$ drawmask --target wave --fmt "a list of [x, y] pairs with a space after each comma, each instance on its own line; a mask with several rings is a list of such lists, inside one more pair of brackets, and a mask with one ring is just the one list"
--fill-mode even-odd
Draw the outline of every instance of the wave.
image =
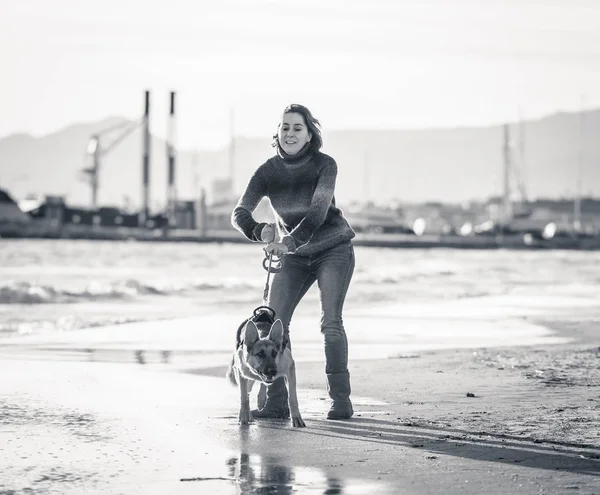
[[46, 285], [27, 282], [13, 282], [0, 286], [0, 304], [56, 304], [115, 300], [115, 301], [132, 299], [142, 296], [161, 296], [184, 295], [207, 291], [230, 291], [245, 292], [251, 290], [258, 290], [258, 286], [241, 281], [224, 280], [220, 281], [194, 281], [181, 284], [162, 282], [150, 283], [130, 279], [106, 282], [93, 281], [81, 288], [56, 285]]
[[[156, 297], [194, 298], [198, 301], [245, 302], [262, 297], [264, 286], [262, 280], [248, 280], [232, 278], [206, 280], [190, 280], [173, 282], [168, 280], [152, 281], [142, 281], [133, 279], [106, 281], [91, 281], [84, 285], [61, 281], [51, 284], [39, 284], [31, 282], [15, 281], [0, 285], [0, 304], [11, 305], [35, 305], [107, 302], [123, 303]], [[473, 298], [500, 295], [513, 292], [534, 293], [545, 293], [562, 292], [588, 294], [597, 293], [598, 283], [581, 282], [558, 285], [527, 279], [506, 281], [491, 277], [478, 280], [473, 277], [459, 276], [443, 273], [426, 275], [406, 276], [358, 273], [352, 280], [349, 299], [361, 303], [431, 299], [438, 300]], [[319, 298], [314, 288], [307, 295], [308, 299]]]
[[112, 325], [119, 325], [141, 321], [148, 319], [141, 316], [131, 316], [127, 317], [112, 315], [100, 317], [89, 317], [71, 315], [55, 318], [40, 318], [32, 320], [21, 321], [17, 320], [0, 323], [0, 336], [27, 335], [57, 332], [72, 331], [96, 327], [102, 327]]

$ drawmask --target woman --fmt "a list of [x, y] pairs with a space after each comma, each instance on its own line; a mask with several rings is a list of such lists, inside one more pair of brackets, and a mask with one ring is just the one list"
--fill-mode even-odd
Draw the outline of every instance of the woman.
[[[320, 124], [306, 107], [294, 103], [284, 110], [273, 144], [278, 152], [258, 168], [251, 178], [232, 214], [232, 224], [250, 240], [266, 243], [265, 253], [280, 256], [285, 255], [282, 271], [273, 276], [268, 303], [282, 321], [286, 332], [285, 338], [289, 343], [289, 325], [295, 308], [316, 280], [320, 294], [321, 316], [321, 330], [324, 340], [327, 382], [331, 405], [327, 419], [347, 419], [353, 415], [348, 367], [347, 339], [342, 320], [342, 309], [355, 265], [354, 251], [351, 239], [356, 235], [335, 203], [334, 192], [338, 166], [333, 158], [319, 151], [322, 146]], [[286, 387], [282, 378], [267, 388], [266, 404], [259, 404], [259, 409], [252, 411], [254, 418], [289, 418]], [[269, 198], [276, 220], [275, 224], [257, 223], [251, 214], [265, 195]]]

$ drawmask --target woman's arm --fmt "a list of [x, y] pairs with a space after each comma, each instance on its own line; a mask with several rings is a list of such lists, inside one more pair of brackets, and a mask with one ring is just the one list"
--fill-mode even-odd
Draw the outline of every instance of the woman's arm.
[[231, 220], [232, 225], [247, 238], [252, 241], [261, 241], [261, 234], [263, 227], [269, 224], [263, 223], [259, 223], [254, 220], [252, 214], [262, 199], [267, 193], [267, 186], [263, 170], [264, 165], [256, 170], [249, 182], [232, 213]]

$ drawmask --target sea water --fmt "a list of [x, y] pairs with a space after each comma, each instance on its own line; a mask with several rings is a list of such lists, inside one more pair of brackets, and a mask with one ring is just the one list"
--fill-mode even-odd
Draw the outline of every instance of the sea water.
[[[192, 318], [208, 314], [221, 314], [239, 320], [261, 304], [266, 277], [262, 264], [264, 254], [259, 244], [61, 240], [5, 240], [0, 240], [0, 337], [72, 331], [92, 327], [112, 326], [138, 321]], [[561, 317], [575, 317], [600, 307], [600, 252], [586, 251], [534, 250], [409, 249], [356, 247], [356, 268], [343, 313], [354, 319], [372, 316], [410, 319], [429, 318], [485, 320], [494, 317], [550, 317], [562, 310]], [[297, 308], [296, 316], [318, 318], [319, 313], [318, 290], [314, 285]], [[385, 332], [394, 333], [394, 325], [386, 325]]]

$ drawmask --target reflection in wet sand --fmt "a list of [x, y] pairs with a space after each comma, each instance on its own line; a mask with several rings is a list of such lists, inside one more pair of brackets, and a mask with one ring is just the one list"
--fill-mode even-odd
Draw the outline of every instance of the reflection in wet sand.
[[[292, 494], [301, 493], [327, 495], [375, 494], [390, 493], [388, 484], [379, 480], [360, 479], [360, 475], [340, 476], [339, 469], [342, 464], [329, 456], [331, 451], [326, 447], [327, 454], [321, 456], [321, 463], [315, 465], [313, 455], [323, 451], [322, 446], [318, 447], [313, 435], [308, 435], [290, 427], [288, 421], [266, 420], [244, 427], [237, 425], [237, 418], [231, 417], [224, 420], [229, 426], [235, 425], [235, 429], [215, 428], [215, 422], [211, 422], [211, 432], [204, 436], [207, 457], [203, 458], [195, 473], [188, 473], [195, 476], [182, 481], [194, 481], [202, 486], [202, 493], [221, 494]], [[209, 440], [214, 433], [217, 437], [212, 447], [208, 450]], [[226, 449], [222, 448], [224, 442], [228, 445]], [[224, 437], [223, 431], [229, 432]], [[203, 478], [197, 477], [204, 474]]]
[[304, 468], [294, 468], [280, 464], [275, 459], [242, 453], [237, 457], [232, 457], [227, 462], [230, 476], [241, 493], [270, 493], [283, 495], [301, 492], [306, 493], [320, 493], [330, 495], [342, 494], [343, 485], [340, 480], [328, 478], [319, 470]]
[[[317, 469], [291, 466], [282, 464], [280, 459], [263, 457], [255, 454], [242, 453], [238, 455], [229, 457], [225, 463], [226, 472], [221, 476], [201, 476], [181, 478], [180, 482], [190, 482], [201, 483], [203, 493], [210, 487], [210, 493], [215, 495], [222, 494], [268, 494], [287, 495], [295, 493], [307, 493], [333, 495], [339, 495], [349, 493], [365, 493], [361, 491], [345, 491], [341, 480], [326, 476], [323, 472]], [[352, 488], [357, 488], [358, 484]]]

